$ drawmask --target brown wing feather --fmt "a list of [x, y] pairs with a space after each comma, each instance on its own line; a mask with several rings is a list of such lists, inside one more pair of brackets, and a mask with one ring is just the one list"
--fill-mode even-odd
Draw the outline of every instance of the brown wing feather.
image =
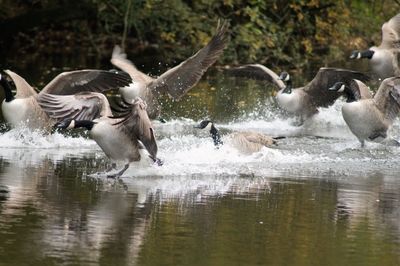
[[16, 89], [16, 98], [25, 98], [36, 95], [37, 94], [35, 90], [30, 86], [26, 80], [17, 74], [9, 70], [5, 70], [5, 71], [13, 81], [15, 85]]
[[136, 98], [132, 104], [126, 103], [120, 106], [121, 110], [120, 110], [123, 115], [118, 117], [111, 117], [116, 121], [113, 125], [120, 127], [121, 129], [126, 135], [131, 137], [134, 141], [137, 139], [141, 141], [154, 160], [156, 158], [158, 149], [154, 134], [154, 131], [146, 110], [146, 105], [144, 101], [140, 98]]
[[257, 80], [266, 81], [272, 83], [278, 87], [280, 89], [286, 88], [285, 87], [285, 85], [283, 81], [279, 79], [279, 77], [275, 72], [268, 68], [260, 64], [249, 64], [247, 65], [243, 65], [238, 67], [228, 68], [226, 70], [227, 73], [234, 76], [241, 77], [245, 77]]
[[341, 81], [346, 83], [354, 79], [365, 81], [369, 80], [368, 76], [360, 72], [350, 70], [335, 68], [320, 68], [313, 80], [304, 87], [304, 92], [308, 94], [313, 105], [317, 107], [326, 107], [333, 104], [337, 98], [341, 96], [341, 94], [327, 89], [333, 86], [337, 82]]
[[373, 99], [378, 109], [384, 114], [385, 118], [390, 121], [394, 121], [394, 119], [398, 116], [400, 109], [400, 77], [394, 77], [383, 80], [378, 90]]
[[130, 76], [134, 82], [138, 82], [146, 84], [150, 83], [153, 79], [153, 78], [145, 74], [137, 69], [133, 62], [128, 59], [127, 60], [127, 56], [118, 45], [116, 45], [113, 50], [111, 61], [112, 64], [130, 75]]
[[110, 116], [111, 112], [109, 104], [106, 97], [102, 93], [86, 92], [73, 95], [55, 95], [44, 93], [40, 93], [37, 98], [38, 103], [43, 110], [52, 118], [59, 120], [63, 120], [68, 118], [76, 120], [93, 120], [100, 117], [105, 116]]
[[395, 16], [391, 18], [388, 22], [384, 23], [382, 27], [382, 41], [380, 45], [381, 48], [385, 48], [389, 49], [393, 48], [400, 49], [400, 13]]
[[128, 86], [132, 81], [130, 77], [127, 73], [120, 71], [88, 70], [76, 70], [78, 71], [65, 72], [61, 73], [48, 84], [41, 92], [52, 94], [61, 95], [70, 95], [75, 94], [81, 92], [102, 92], [123, 87]]
[[194, 55], [183, 62], [179, 65], [165, 72], [158, 78], [149, 84], [149, 88], [158, 92], [165, 91], [172, 97], [175, 99], [179, 99], [193, 87], [198, 83], [204, 73], [217, 59], [222, 53], [227, 43], [228, 36], [226, 34], [228, 26], [226, 22], [218, 25], [217, 32], [207, 45], [201, 49]]

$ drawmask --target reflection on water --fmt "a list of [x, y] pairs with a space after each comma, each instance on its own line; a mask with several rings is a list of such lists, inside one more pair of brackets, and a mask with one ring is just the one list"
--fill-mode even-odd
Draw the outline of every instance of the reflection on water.
[[[209, 77], [179, 103], [164, 99], [165, 116], [170, 120], [165, 124], [154, 122], [159, 146], [159, 156], [165, 162], [161, 168], [148, 161], [133, 163], [120, 180], [109, 180], [96, 174], [107, 168], [110, 162], [96, 144], [84, 134], [69, 136], [58, 133], [49, 136], [23, 129], [2, 130], [0, 134], [0, 265], [267, 265], [400, 265], [400, 211], [399, 148], [370, 143], [363, 149], [344, 123], [340, 111], [343, 102], [339, 101], [332, 107], [320, 110], [318, 115], [301, 127], [293, 126], [294, 120], [285, 116], [271, 99], [269, 89], [235, 80]], [[227, 144], [216, 150], [208, 132], [192, 128], [203, 118], [213, 118], [222, 133], [238, 130], [253, 130], [276, 136], [285, 136], [276, 148], [266, 148], [249, 156], [243, 155]], [[390, 134], [399, 139], [400, 123], [396, 122]]]

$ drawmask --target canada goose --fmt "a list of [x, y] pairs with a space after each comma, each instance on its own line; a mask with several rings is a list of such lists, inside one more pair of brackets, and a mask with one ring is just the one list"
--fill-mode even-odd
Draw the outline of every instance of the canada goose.
[[[235, 132], [225, 136], [228, 143], [235, 148], [240, 152], [244, 154], [251, 154], [259, 151], [264, 147], [270, 147], [277, 144], [275, 139], [260, 133], [254, 132]], [[214, 124], [211, 120], [204, 120], [200, 122], [200, 124], [195, 126], [195, 128], [203, 129], [207, 129], [210, 133], [216, 147], [218, 147], [224, 144], [218, 131]], [[277, 139], [282, 137], [278, 137]]]
[[161, 93], [168, 93], [173, 99], [178, 100], [197, 84], [205, 72], [218, 58], [222, 53], [227, 43], [227, 36], [226, 32], [228, 28], [227, 22], [224, 22], [218, 25], [216, 33], [206, 46], [201, 49], [195, 54], [178, 65], [170, 69], [157, 78], [153, 78], [139, 71], [131, 61], [127, 59], [127, 55], [123, 52], [119, 46], [115, 46], [112, 54], [111, 63], [115, 66], [126, 72], [132, 77], [133, 83], [128, 87], [121, 88], [120, 93], [125, 101], [129, 102], [136, 97], [141, 97], [148, 105], [148, 113], [150, 118], [153, 119], [159, 116], [161, 109], [157, 99]]
[[[91, 119], [91, 113], [86, 111], [95, 109], [99, 104], [97, 99], [106, 110], [109, 106], [106, 98], [103, 94], [89, 93], [85, 95], [90, 95], [96, 101], [84, 101], [74, 96], [62, 96], [46, 94], [47, 100], [42, 106], [49, 115], [58, 118], [62, 117], [66, 118], [56, 124], [55, 127], [62, 129], [85, 128], [89, 131], [91, 136], [105, 153], [113, 162], [113, 169], [118, 161], [125, 163], [124, 168], [115, 174], [108, 175], [108, 177], [117, 178], [121, 176], [128, 168], [130, 163], [136, 161], [141, 161], [141, 156], [140, 152], [144, 147], [148, 152], [150, 158], [160, 166], [161, 162], [157, 157], [157, 146], [151, 122], [146, 111], [146, 103], [138, 97], [130, 103], [124, 103], [119, 108], [120, 116], [108, 116], [108, 110], [105, 116], [95, 119]], [[69, 112], [65, 111], [69, 109], [69, 106], [75, 106], [77, 111], [77, 119], [72, 119]], [[63, 97], [69, 97], [69, 101], [64, 100]], [[90, 106], [87, 110], [86, 106]]]
[[[68, 94], [73, 94], [82, 91], [94, 91], [126, 86], [131, 82], [131, 78], [126, 74], [122, 72], [114, 72], [98, 70], [80, 70], [61, 73], [55, 78], [38, 93], [20, 76], [9, 70], [5, 70], [4, 74], [0, 74], [0, 87], [2, 87], [5, 93], [5, 99], [2, 104], [2, 112], [5, 120], [14, 126], [24, 123], [29, 127], [33, 129], [50, 129], [55, 121], [48, 116], [40, 107], [37, 102], [43, 94], [47, 93], [63, 95]], [[16, 89], [16, 96], [13, 95], [10, 81], [8, 81], [6, 75], [12, 80]]]
[[378, 77], [382, 79], [395, 76], [400, 76], [400, 64], [399, 66], [400, 58], [400, 13], [395, 16], [391, 18], [388, 22], [384, 23], [382, 27], [382, 38], [380, 46], [373, 46], [367, 50], [361, 51], [356, 50], [351, 53], [350, 58], [353, 59], [357, 59], [366, 58], [370, 60], [370, 65], [374, 73], [378, 75]]
[[357, 137], [363, 148], [365, 144], [365, 140], [380, 142], [383, 140], [388, 144], [395, 145], [400, 145], [396, 140], [387, 140], [387, 131], [400, 111], [400, 77], [393, 77], [383, 80], [378, 90], [373, 98], [363, 98], [360, 90], [360, 86], [365, 86], [362, 82], [355, 80], [348, 82], [336, 82], [329, 90], [341, 93], [344, 92], [347, 97], [347, 101], [342, 108], [342, 114], [345, 121], [353, 134]]
[[276, 99], [280, 107], [289, 113], [300, 117], [300, 125], [307, 119], [318, 112], [318, 107], [327, 107], [333, 104], [340, 95], [327, 90], [325, 89], [330, 87], [338, 81], [345, 81], [353, 79], [357, 79], [367, 81], [369, 77], [360, 72], [336, 68], [320, 68], [314, 79], [303, 87], [293, 89], [290, 76], [287, 72], [284, 72], [279, 76], [274, 72], [268, 68], [260, 64], [250, 64], [228, 69], [229, 73], [236, 76], [246, 77], [258, 80], [267, 81], [272, 83], [280, 89], [276, 96]]

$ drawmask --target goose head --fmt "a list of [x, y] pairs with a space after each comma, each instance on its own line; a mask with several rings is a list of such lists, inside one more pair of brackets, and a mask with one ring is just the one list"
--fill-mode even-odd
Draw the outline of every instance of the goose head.
[[213, 138], [214, 144], [217, 148], [218, 147], [223, 144], [221, 137], [218, 130], [217, 129], [214, 125], [214, 123], [210, 120], [202, 120], [198, 125], [194, 126], [194, 128], [205, 129], [209, 130], [210, 133], [212, 138]]
[[347, 84], [343, 82], [336, 82], [333, 86], [328, 88], [329, 91], [333, 91], [344, 95], [346, 98], [347, 100], [345, 101], [349, 103], [352, 102], [357, 101], [357, 98], [355, 94]]
[[289, 94], [293, 91], [292, 90], [291, 78], [288, 72], [284, 71], [282, 71], [278, 79], [283, 81], [284, 83], [285, 81], [286, 86], [283, 90], [282, 93], [286, 93]]
[[350, 59], [357, 59], [366, 58], [371, 59], [373, 56], [375, 52], [373, 50], [369, 49], [369, 50], [360, 51], [356, 50], [353, 51], [350, 56]]

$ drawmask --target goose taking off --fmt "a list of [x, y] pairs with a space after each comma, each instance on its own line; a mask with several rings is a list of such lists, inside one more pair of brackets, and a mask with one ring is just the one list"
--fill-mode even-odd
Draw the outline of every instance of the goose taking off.
[[178, 100], [196, 85], [206, 71], [218, 58], [222, 53], [227, 43], [228, 38], [227, 34], [228, 24], [224, 22], [218, 25], [216, 33], [206, 46], [201, 49], [195, 54], [178, 65], [170, 69], [157, 78], [153, 78], [139, 71], [131, 61], [127, 59], [126, 55], [119, 46], [115, 46], [112, 54], [111, 63], [115, 66], [126, 72], [131, 76], [133, 83], [129, 87], [121, 88], [120, 93], [125, 101], [129, 102], [136, 97], [141, 97], [148, 105], [149, 118], [153, 119], [159, 116], [161, 109], [157, 99], [161, 93], [166, 93], [176, 100]]
[[[157, 146], [152, 125], [146, 111], [146, 105], [144, 101], [138, 97], [130, 103], [124, 103], [119, 108], [120, 116], [113, 117], [108, 115], [111, 111], [107, 100], [105, 96], [99, 93], [85, 93], [83, 98], [75, 96], [61, 96], [46, 94], [46, 102], [39, 102], [43, 109], [52, 117], [58, 119], [65, 118], [56, 124], [56, 128], [66, 129], [77, 128], [84, 128], [89, 130], [91, 138], [93, 138], [103, 151], [113, 162], [113, 168], [116, 168], [116, 162], [121, 162], [125, 163], [123, 169], [116, 173], [108, 176], [114, 178], [120, 177], [128, 168], [130, 163], [141, 160], [141, 150], [146, 149], [151, 159], [159, 165], [162, 165], [161, 161], [157, 158]], [[103, 106], [105, 111], [103, 116], [94, 120], [92, 110], [96, 109], [99, 105]], [[76, 111], [73, 117], [68, 111], [72, 105]], [[92, 101], [87, 101], [87, 97], [91, 97]], [[68, 97], [68, 101], [63, 98]]]
[[352, 79], [358, 79], [364, 81], [368, 80], [369, 77], [360, 72], [336, 68], [320, 68], [313, 80], [303, 87], [296, 88], [292, 88], [292, 85], [290, 76], [287, 72], [283, 72], [280, 77], [274, 72], [268, 68], [260, 64], [250, 64], [232, 68], [226, 70], [232, 75], [242, 77], [246, 77], [258, 80], [265, 81], [272, 83], [280, 89], [277, 94], [276, 99], [280, 107], [293, 115], [300, 117], [301, 124], [307, 119], [317, 113], [319, 107], [327, 107], [333, 104], [340, 95], [327, 90], [327, 89], [339, 81], [348, 81]]
[[[55, 78], [38, 93], [19, 75], [9, 70], [5, 70], [0, 76], [0, 87], [2, 87], [5, 93], [5, 99], [2, 104], [2, 112], [5, 120], [14, 126], [24, 123], [30, 128], [35, 129], [43, 129], [47, 130], [51, 128], [55, 121], [48, 116], [38, 105], [38, 100], [46, 93], [62, 95], [73, 94], [83, 91], [94, 91], [108, 89], [112, 89], [125, 86], [131, 82], [131, 78], [125, 72], [114, 72], [98, 70], [80, 70], [61, 73]], [[13, 81], [16, 89], [16, 96], [13, 95], [11, 86]]]
[[382, 79], [395, 76], [400, 76], [400, 13], [399, 13], [388, 21], [382, 25], [382, 38], [380, 46], [374, 46], [366, 50], [360, 51], [356, 50], [350, 55], [350, 59], [358, 59], [365, 58], [369, 59], [370, 65], [372, 70], [378, 77]]
[[[275, 140], [282, 137], [274, 138], [270, 137], [260, 133], [254, 132], [235, 132], [225, 136], [228, 143], [235, 148], [240, 152], [244, 154], [251, 154], [260, 151], [264, 147], [270, 147], [277, 144]], [[216, 147], [218, 147], [224, 144], [218, 131], [213, 122], [209, 120], [204, 120], [200, 122], [200, 124], [195, 126], [195, 128], [203, 129], [207, 129], [210, 133]]]
[[363, 148], [365, 144], [365, 140], [385, 143], [399, 146], [398, 142], [392, 139], [387, 139], [387, 131], [392, 125], [400, 110], [400, 77], [393, 77], [383, 80], [378, 90], [373, 98], [369, 98], [363, 97], [360, 87], [365, 86], [362, 82], [355, 80], [348, 82], [337, 82], [328, 90], [340, 93], [344, 93], [347, 98], [347, 102], [343, 105], [342, 110], [343, 118], [353, 134], [357, 137]]

